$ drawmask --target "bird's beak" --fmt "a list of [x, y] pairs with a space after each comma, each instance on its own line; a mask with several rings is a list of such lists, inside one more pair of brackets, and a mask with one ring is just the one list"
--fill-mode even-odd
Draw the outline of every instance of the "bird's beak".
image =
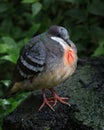
[[70, 47], [75, 50], [76, 54], [77, 53], [77, 49], [74, 43], [69, 39], [69, 38], [65, 40]]
[[68, 38], [66, 39], [65, 40], [70, 47], [71, 47], [71, 40]]

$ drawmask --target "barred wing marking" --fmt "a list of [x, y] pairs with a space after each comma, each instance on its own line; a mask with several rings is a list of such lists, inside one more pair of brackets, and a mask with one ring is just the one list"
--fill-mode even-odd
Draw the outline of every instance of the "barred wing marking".
[[28, 79], [32, 77], [36, 74], [42, 71], [43, 71], [45, 63], [46, 55], [45, 47], [42, 41], [38, 40], [40, 41], [37, 41], [35, 44], [35, 41], [33, 45], [32, 43], [32, 46], [28, 44], [22, 49], [18, 60], [17, 63], [14, 75], [15, 75], [14, 80], [16, 81], [20, 81], [26, 79]]

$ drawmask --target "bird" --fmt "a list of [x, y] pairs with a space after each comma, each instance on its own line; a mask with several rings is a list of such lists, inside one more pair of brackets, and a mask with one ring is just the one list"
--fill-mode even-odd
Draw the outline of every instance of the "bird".
[[[44, 106], [48, 106], [51, 110], [55, 111], [54, 106], [59, 102], [66, 105], [71, 105], [66, 101], [69, 97], [63, 97], [59, 96], [57, 92], [54, 89], [54, 87], [63, 82], [69, 77], [73, 74], [77, 66], [77, 62], [78, 58], [77, 53], [77, 49], [75, 45], [70, 39], [68, 31], [65, 27], [56, 25], [51, 25], [47, 31], [32, 38], [30, 40], [27, 44], [25, 44], [21, 50], [13, 73], [13, 77], [12, 82], [7, 92], [4, 96], [4, 98], [8, 98], [17, 93], [17, 92], [28, 91], [33, 91], [38, 89], [42, 89], [43, 101], [39, 109], [39, 111], [43, 109]], [[52, 97], [48, 98], [47, 99], [46, 93], [46, 89], [50, 90], [52, 94]]]

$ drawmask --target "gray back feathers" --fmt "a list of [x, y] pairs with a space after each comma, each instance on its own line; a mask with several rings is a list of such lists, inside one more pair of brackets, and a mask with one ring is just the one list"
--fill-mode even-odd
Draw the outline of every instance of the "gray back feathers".
[[35, 38], [33, 38], [28, 44], [24, 46], [20, 53], [20, 55], [18, 59], [14, 74], [14, 80], [16, 81], [20, 81], [26, 79], [32, 78], [36, 73], [40, 72], [44, 69], [46, 54], [44, 45], [41, 40], [38, 39], [37, 41], [37, 38], [35, 42]]

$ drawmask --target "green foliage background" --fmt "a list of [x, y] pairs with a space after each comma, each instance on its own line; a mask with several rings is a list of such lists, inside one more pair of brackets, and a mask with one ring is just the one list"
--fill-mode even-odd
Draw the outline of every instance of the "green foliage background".
[[[79, 57], [92, 56], [97, 56], [104, 55], [104, 1], [102, 0], [0, 0], [0, 95], [2, 95], [3, 94], [10, 83], [11, 78], [13, 69], [19, 54], [19, 52], [23, 45], [27, 43], [31, 37], [32, 37], [47, 30], [50, 26], [54, 24], [57, 25], [61, 25], [67, 28], [68, 29], [71, 40], [75, 43], [78, 49], [78, 53]], [[16, 96], [16, 99], [11, 98], [8, 100], [0, 99], [0, 122], [2, 122], [2, 117], [15, 108], [25, 96], [26, 94], [23, 93], [18, 96]], [[0, 126], [0, 130], [2, 129]]]

